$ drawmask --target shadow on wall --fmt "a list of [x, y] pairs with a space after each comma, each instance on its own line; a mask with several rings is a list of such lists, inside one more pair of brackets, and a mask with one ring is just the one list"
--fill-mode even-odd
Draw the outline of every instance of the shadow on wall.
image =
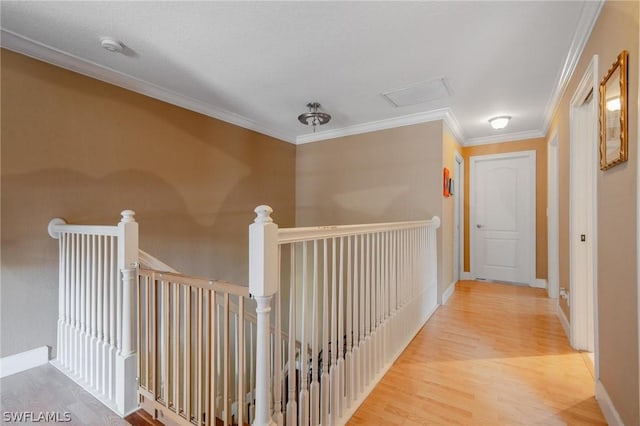
[[[3, 176], [3, 259], [3, 272], [15, 268], [31, 268], [45, 261], [51, 271], [52, 281], [57, 281], [57, 243], [47, 235], [46, 227], [51, 217], [64, 217], [69, 223], [115, 225], [119, 221], [121, 209], [133, 209], [140, 224], [140, 247], [185, 273], [230, 280], [241, 283], [247, 283], [248, 225], [253, 221], [255, 202], [244, 196], [253, 183], [250, 177], [239, 180], [221, 204], [235, 208], [216, 212], [202, 212], [198, 221], [188, 210], [184, 198], [170, 183], [156, 176], [136, 171], [123, 171], [97, 179], [70, 170], [50, 169], [28, 174]], [[202, 226], [203, 221], [212, 225]]]

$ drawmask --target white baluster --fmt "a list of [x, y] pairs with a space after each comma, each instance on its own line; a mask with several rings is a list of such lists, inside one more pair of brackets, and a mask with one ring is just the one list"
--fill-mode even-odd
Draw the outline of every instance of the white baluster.
[[[281, 293], [279, 290], [275, 296], [275, 315], [274, 368], [274, 413], [273, 418], [275, 423], [279, 426], [283, 426], [282, 401], [282, 363], [281, 339], [282, 341], [281, 333], [282, 329], [281, 314]], [[281, 272], [280, 270], [282, 258], [282, 251], [281, 246], [278, 246], [277, 264], [278, 270], [277, 276], [279, 277], [278, 286], [280, 283]]]
[[366, 299], [365, 304], [365, 353], [365, 371], [364, 375], [365, 379], [365, 385], [369, 385], [371, 378], [371, 372], [372, 370], [371, 365], [372, 359], [371, 336], [371, 324], [372, 296], [371, 291], [372, 287], [371, 264], [371, 234], [366, 234], [366, 261], [365, 268], [366, 272], [365, 289], [365, 295]]
[[59, 233], [59, 266], [60, 270], [59, 275], [59, 317], [58, 328], [57, 351], [57, 359], [63, 366], [66, 358], [67, 348], [67, 323], [68, 319], [67, 314], [67, 306], [69, 301], [69, 297], [67, 283], [67, 270], [66, 266], [67, 256], [67, 238], [65, 233]]
[[290, 273], [290, 295], [289, 321], [288, 364], [288, 390], [287, 413], [287, 425], [297, 425], [296, 381], [296, 303], [296, 248], [295, 244], [291, 244], [290, 249], [291, 264]]
[[78, 282], [79, 290], [78, 311], [79, 309], [78, 319], [80, 331], [78, 344], [79, 348], [78, 362], [76, 367], [78, 375], [84, 380], [86, 353], [85, 354], [86, 346], [86, 292], [86, 264], [84, 260], [86, 256], [86, 252], [85, 235], [79, 235], [80, 241], [80, 247], [78, 259], [79, 267], [79, 271]]
[[347, 238], [347, 272], [346, 295], [346, 330], [347, 342], [345, 362], [345, 407], [346, 409], [350, 408], [354, 396], [353, 391], [354, 378], [353, 371], [353, 360], [352, 356], [353, 346], [353, 330], [352, 326], [353, 314], [353, 295], [352, 264], [352, 239], [349, 235]]
[[356, 302], [359, 307], [359, 340], [358, 347], [359, 351], [358, 368], [359, 379], [358, 388], [358, 394], [364, 391], [366, 377], [365, 379], [366, 357], [365, 335], [366, 303], [366, 294], [365, 290], [366, 286], [366, 276], [365, 272], [366, 258], [366, 244], [365, 235], [360, 235], [360, 263], [359, 286], [359, 300]]
[[[331, 265], [332, 273], [331, 288], [332, 286], [331, 297], [331, 316], [330, 320], [331, 346], [331, 363], [329, 372], [330, 376], [330, 383], [331, 405], [330, 409], [331, 413], [330, 418], [330, 423], [334, 424], [336, 419], [337, 411], [337, 403], [336, 405], [338, 391], [337, 372], [337, 356], [338, 346], [337, 342], [338, 338], [337, 321], [337, 280], [336, 275], [337, 271], [336, 252], [336, 241], [334, 237], [332, 240], [332, 261]], [[327, 329], [326, 333], [329, 334], [329, 330]]]
[[[318, 377], [318, 351], [319, 353], [318, 336], [319, 320], [318, 305], [318, 240], [313, 240], [313, 267], [312, 296], [311, 294], [312, 306], [311, 327], [312, 345], [311, 382], [309, 390], [310, 408], [310, 425], [318, 425], [320, 421], [319, 411], [320, 401]], [[324, 250], [325, 254], [324, 271], [326, 277], [326, 241], [325, 239]]]
[[88, 383], [95, 388], [97, 388], [97, 384], [95, 378], [97, 367], [97, 353], [96, 349], [97, 345], [97, 316], [97, 270], [96, 235], [91, 235], [90, 244], [90, 280], [91, 284], [90, 299], [90, 305], [89, 309], [90, 313], [90, 343], [88, 376]]
[[277, 236], [278, 228], [269, 215], [274, 211], [268, 206], [260, 206], [255, 209], [257, 216], [249, 230], [249, 242], [250, 246], [249, 257], [249, 288], [258, 305], [256, 310], [257, 318], [256, 397], [256, 411], [253, 424], [258, 426], [274, 424], [269, 408], [270, 394], [270, 371], [269, 324], [270, 302], [273, 295], [278, 291], [277, 250]]
[[249, 407], [249, 416], [252, 422], [255, 420], [255, 405], [256, 391], [255, 368], [256, 363], [255, 358], [254, 337], [256, 330], [256, 326], [252, 324], [250, 328], [250, 332], [251, 358], [250, 365], [253, 366], [250, 371], [250, 387], [252, 396]]
[[115, 358], [117, 350], [117, 342], [116, 338], [117, 334], [116, 329], [116, 306], [118, 302], [116, 298], [117, 294], [116, 290], [118, 273], [117, 269], [116, 244], [116, 238], [111, 236], [110, 239], [109, 285], [110, 289], [109, 302], [110, 318], [109, 316], [110, 330], [109, 365], [109, 390], [111, 399], [115, 398], [116, 384], [116, 371]]
[[308, 283], [307, 264], [308, 260], [307, 253], [307, 244], [305, 241], [302, 246], [302, 299], [301, 303], [302, 307], [301, 318], [301, 348], [300, 363], [301, 367], [300, 380], [299, 413], [299, 423], [304, 426], [309, 424], [309, 406], [307, 386], [308, 374], [308, 361], [307, 332], [307, 291]]
[[379, 301], [378, 296], [379, 279], [378, 270], [379, 263], [378, 250], [379, 248], [378, 233], [372, 234], [372, 312], [372, 318], [371, 322], [372, 326], [372, 353], [371, 357], [372, 361], [371, 368], [371, 376], [374, 377], [378, 370], [378, 305]]
[[323, 363], [321, 383], [322, 395], [321, 423], [324, 425], [329, 425], [329, 409], [331, 392], [330, 391], [329, 358], [329, 341], [330, 337], [329, 328], [329, 303], [328, 266], [327, 239], [324, 240], [324, 254], [323, 263], [324, 267], [323, 282], [323, 329]]
[[345, 258], [344, 245], [344, 238], [340, 237], [339, 262], [339, 282], [338, 287], [339, 289], [337, 302], [338, 310], [337, 339], [338, 337], [337, 356], [337, 382], [335, 394], [336, 395], [335, 402], [336, 412], [333, 417], [334, 421], [342, 417], [343, 408], [344, 406], [345, 384], [344, 335], [345, 335], [344, 326], [344, 262]]

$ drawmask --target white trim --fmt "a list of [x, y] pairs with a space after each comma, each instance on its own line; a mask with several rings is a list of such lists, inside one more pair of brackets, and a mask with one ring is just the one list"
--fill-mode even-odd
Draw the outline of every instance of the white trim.
[[138, 407], [133, 408], [124, 413], [120, 412], [114, 400], [107, 399], [107, 398], [92, 386], [70, 371], [63, 366], [56, 360], [52, 360], [48, 363], [54, 367], [79, 386], [119, 416], [123, 418], [138, 410]]
[[569, 322], [559, 304], [557, 304], [556, 307], [556, 314], [558, 317], [560, 321], [564, 331], [569, 341], [571, 341], [571, 328]]
[[559, 299], [559, 195], [559, 182], [558, 178], [559, 168], [558, 150], [559, 152], [558, 134], [555, 128], [548, 141], [547, 176], [547, 218], [548, 224], [547, 228], [548, 284], [548, 297], [555, 299]]
[[[532, 180], [533, 190], [529, 196], [531, 197], [530, 202], [534, 209], [531, 220], [531, 227], [529, 230], [530, 247], [529, 270], [529, 276], [526, 282], [533, 283], [535, 279], [536, 265], [536, 210], [537, 206], [536, 199], [537, 185], [536, 181], [537, 161], [537, 152], [534, 150], [518, 151], [497, 154], [470, 156], [470, 171], [469, 180], [470, 184], [469, 193], [469, 218], [470, 250], [469, 248], [471, 274], [475, 280], [478, 276], [474, 263], [473, 252], [476, 241], [476, 235], [475, 228], [471, 223], [475, 223], [476, 195], [476, 181], [475, 177], [476, 161], [482, 161], [513, 158], [512, 159], [524, 157], [533, 161], [533, 176]], [[487, 276], [482, 278], [490, 280]]]
[[442, 295], [441, 305], [445, 305], [453, 294], [455, 293], [456, 287], [457, 282], [452, 282], [447, 288]]
[[611, 399], [608, 394], [604, 386], [600, 380], [596, 380], [595, 385], [595, 397], [598, 403], [607, 422], [611, 426], [625, 426]]
[[[457, 274], [458, 280], [462, 279], [464, 271], [464, 263], [465, 259], [464, 255], [465, 251], [464, 226], [464, 195], [465, 187], [464, 183], [465, 171], [465, 164], [464, 157], [456, 150], [454, 153], [454, 160], [458, 166], [459, 170], [459, 176], [455, 177], [458, 183], [455, 189], [456, 193], [454, 195], [454, 209], [457, 209], [458, 225], [459, 229], [458, 236], [458, 241], [454, 243], [454, 251], [457, 247], [458, 255], [458, 269]], [[455, 216], [457, 212], [454, 212], [454, 226], [456, 226]]]
[[556, 86], [549, 99], [546, 106], [544, 120], [542, 128], [542, 133], [546, 134], [549, 130], [554, 115], [571, 78], [579, 61], [585, 46], [589, 38], [605, 2], [604, 0], [598, 0], [584, 2], [575, 32], [572, 39], [568, 53], [562, 68], [558, 76], [558, 80]]
[[348, 126], [341, 128], [328, 130], [297, 136], [295, 143], [299, 145], [354, 135], [394, 128], [441, 120], [445, 122], [457, 140], [464, 146], [464, 138], [461, 129], [450, 108], [443, 108], [430, 111], [417, 113], [386, 119]]
[[507, 133], [499, 135], [494, 135], [483, 137], [474, 138], [468, 139], [464, 145], [465, 147], [483, 145], [498, 143], [511, 142], [544, 137], [545, 133], [539, 130], [530, 130], [524, 131], [511, 133]]
[[351, 407], [343, 412], [341, 417], [336, 421], [336, 425], [340, 426], [345, 425], [371, 393], [379, 382], [390, 369], [416, 335], [420, 332], [427, 322], [440, 306], [439, 304], [436, 304], [428, 313], [423, 323], [418, 325], [414, 331], [413, 331], [411, 339], [408, 340], [407, 345], [399, 349], [381, 369], [378, 374], [365, 386], [364, 390], [360, 392], [359, 397], [352, 402]]
[[461, 274], [461, 280], [473, 280], [476, 278], [470, 273], [472, 272], [462, 271]]
[[[572, 337], [571, 344], [575, 349], [584, 350], [590, 350], [591, 318], [593, 322], [593, 344], [595, 372], [598, 378], [597, 317], [597, 186], [599, 122], [598, 117], [598, 90], [599, 86], [598, 77], [598, 56], [594, 54], [569, 103], [570, 145], [569, 219], [570, 231], [569, 235], [570, 273], [570, 290], [569, 294], [571, 309], [570, 313]], [[586, 113], [590, 114], [586, 121], [592, 125], [591, 131], [593, 140], [589, 142], [582, 142], [583, 146], [591, 148], [591, 163], [587, 168], [589, 188], [585, 193], [585, 200], [586, 208], [592, 211], [592, 215], [587, 215], [586, 222], [580, 230], [576, 229], [578, 215], [582, 213], [582, 207], [577, 211], [574, 179], [582, 179], [581, 175], [576, 178], [574, 169], [577, 161], [585, 161], [577, 158], [578, 141], [575, 128], [576, 124], [575, 110], [583, 105], [586, 98], [592, 90], [592, 96], [589, 109]], [[586, 241], [589, 259], [585, 259], [586, 277], [578, 279], [576, 271], [580, 271], [576, 255], [578, 244], [586, 244], [577, 240], [580, 233], [585, 233], [587, 237]], [[592, 299], [593, 312], [587, 312]]]
[[18, 373], [49, 363], [49, 350], [48, 346], [42, 346], [31, 350], [5, 357], [0, 358], [0, 378], [6, 377]]
[[546, 289], [547, 287], [547, 280], [545, 279], [536, 278], [534, 282], [531, 285], [531, 287], [536, 288]]
[[192, 98], [105, 66], [79, 57], [4, 29], [0, 33], [0, 45], [7, 49], [72, 71], [111, 84], [193, 111], [206, 115], [225, 122], [291, 143], [295, 143], [295, 137], [269, 128], [262, 124], [240, 115]]

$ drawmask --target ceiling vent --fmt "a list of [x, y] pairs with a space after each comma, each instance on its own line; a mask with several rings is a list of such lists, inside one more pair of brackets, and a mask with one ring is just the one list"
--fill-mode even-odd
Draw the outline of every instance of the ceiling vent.
[[434, 80], [419, 82], [404, 88], [386, 92], [381, 94], [397, 107], [409, 106], [433, 101], [445, 98], [451, 96], [451, 92], [444, 78]]

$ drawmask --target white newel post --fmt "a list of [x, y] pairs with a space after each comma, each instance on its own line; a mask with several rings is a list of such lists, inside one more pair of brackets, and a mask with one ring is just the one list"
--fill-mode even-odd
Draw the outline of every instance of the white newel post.
[[249, 226], [249, 290], [257, 305], [256, 381], [256, 393], [255, 416], [253, 426], [275, 425], [270, 412], [271, 387], [270, 376], [270, 344], [269, 340], [271, 299], [278, 289], [277, 275], [278, 249], [278, 228], [270, 216], [273, 211], [271, 207], [262, 204], [255, 209], [256, 217], [253, 224]]
[[125, 210], [121, 212], [122, 218], [118, 226], [118, 269], [122, 274], [122, 313], [119, 351], [116, 364], [116, 404], [121, 415], [126, 415], [137, 409], [137, 383], [136, 379], [137, 369], [137, 364], [135, 336], [135, 309], [136, 305], [135, 294], [135, 284], [137, 272], [138, 252], [139, 248], [138, 241], [138, 224], [134, 219], [135, 212], [131, 210]]

